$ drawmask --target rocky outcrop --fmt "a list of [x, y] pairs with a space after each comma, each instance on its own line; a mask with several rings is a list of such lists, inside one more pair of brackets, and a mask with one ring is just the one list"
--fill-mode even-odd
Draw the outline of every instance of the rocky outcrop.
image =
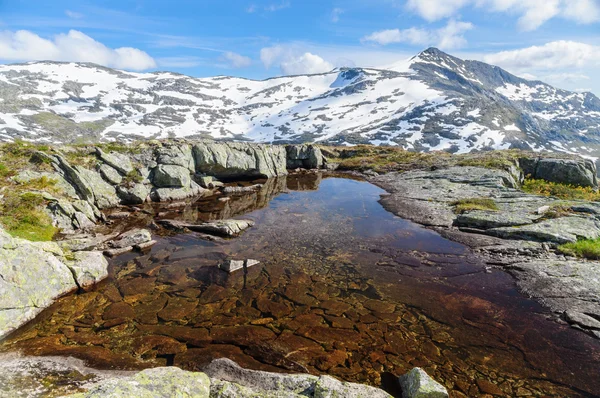
[[153, 185], [159, 188], [169, 187], [170, 188], [178, 188], [189, 187], [191, 183], [190, 171], [186, 168], [175, 165], [166, 165], [160, 164], [154, 171]]
[[86, 287], [106, 277], [108, 264], [102, 255], [96, 252], [76, 253], [73, 258], [67, 259], [63, 251], [58, 244], [53, 242], [35, 243], [20, 239], [13, 238], [0, 228], [0, 339], [33, 318], [58, 297], [79, 287]]
[[539, 157], [535, 158], [524, 158], [520, 159], [520, 164], [525, 175], [535, 179], [541, 179], [552, 182], [587, 187], [598, 187], [597, 171], [596, 164], [591, 160], [578, 157], [566, 158], [546, 158]]
[[193, 145], [193, 155], [195, 162], [195, 168], [197, 172], [223, 179], [244, 178], [266, 178], [287, 175], [286, 162], [286, 152], [285, 147], [256, 144], [238, 143], [232, 143], [201, 142]]
[[324, 165], [324, 157], [320, 148], [314, 145], [289, 145], [286, 147], [287, 157], [287, 169], [294, 169], [301, 168], [308, 169], [321, 169]]
[[192, 223], [174, 220], [160, 220], [159, 223], [166, 227], [177, 230], [189, 229], [190, 231], [203, 232], [222, 236], [231, 237], [237, 236], [247, 229], [254, 225], [254, 221], [250, 220], [241, 220], [231, 219], [229, 220], [219, 220], [201, 223]]

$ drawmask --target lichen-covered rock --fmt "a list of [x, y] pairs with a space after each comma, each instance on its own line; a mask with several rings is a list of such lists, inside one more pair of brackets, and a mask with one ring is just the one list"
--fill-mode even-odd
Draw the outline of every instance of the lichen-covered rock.
[[107, 271], [105, 260], [97, 253], [92, 253], [76, 255], [74, 260], [67, 267], [62, 250], [56, 242], [31, 242], [21, 239], [13, 238], [0, 228], [0, 339], [9, 333], [32, 319], [55, 299], [77, 287], [72, 270], [75, 270], [82, 283], [88, 286], [92, 278], [96, 281], [100, 280]]
[[191, 145], [187, 144], [173, 144], [175, 145], [164, 146], [156, 149], [156, 160], [158, 164], [179, 166], [188, 169], [192, 174], [195, 170], [195, 165]]
[[187, 372], [175, 367], [168, 367], [164, 368], [157, 368], [144, 370], [130, 377], [124, 377], [103, 381], [90, 388], [87, 392], [73, 395], [70, 397], [77, 398], [133, 398], [185, 397], [196, 398], [207, 398], [210, 396], [211, 386], [210, 380], [206, 374], [197, 372]]
[[140, 204], [144, 203], [147, 199], [151, 191], [150, 187], [146, 185], [141, 183], [137, 183], [130, 187], [126, 187], [122, 186], [117, 187], [117, 193], [123, 204], [131, 205]]
[[74, 260], [65, 263], [72, 272], [79, 287], [84, 288], [91, 286], [106, 278], [108, 275], [108, 262], [102, 253], [95, 251], [91, 252], [85, 251], [82, 251], [73, 253]]
[[187, 229], [198, 232], [202, 232], [230, 237], [236, 236], [254, 225], [254, 221], [250, 220], [242, 220], [230, 219], [228, 220], [219, 220], [201, 223], [192, 223], [175, 220], [161, 220], [158, 222], [169, 228], [176, 229], [176, 230]]
[[286, 148], [287, 158], [286, 163], [288, 169], [304, 168], [307, 169], [319, 169], [324, 167], [324, 158], [321, 149], [314, 145], [288, 145]]
[[384, 398], [392, 398], [392, 396], [382, 390], [370, 386], [344, 382], [340, 381], [329, 376], [320, 376], [314, 388], [314, 398]]
[[264, 177], [268, 178], [287, 174], [286, 163], [286, 149], [282, 146], [276, 146], [242, 143], [230, 143], [202, 142], [194, 145], [193, 149], [196, 171], [219, 178], [256, 177]]
[[399, 380], [402, 391], [402, 398], [447, 398], [448, 396], [447, 390], [440, 384], [434, 380], [423, 370], [419, 368], [414, 368], [406, 374], [400, 377]]
[[107, 164], [102, 164], [98, 169], [98, 170], [103, 178], [109, 183], [113, 185], [117, 185], [121, 183], [123, 179], [123, 178], [116, 169], [115, 169]]
[[192, 180], [188, 187], [178, 188], [156, 188], [151, 191], [150, 196], [153, 201], [161, 202], [170, 201], [177, 201], [196, 196], [199, 196], [203, 194], [207, 191], [201, 187]]
[[116, 152], [107, 153], [103, 151], [99, 148], [96, 148], [96, 152], [99, 158], [105, 163], [115, 169], [121, 174], [126, 175], [134, 170], [130, 159], [127, 155]]
[[455, 221], [456, 226], [475, 228], [486, 229], [504, 227], [511, 227], [531, 224], [538, 216], [525, 212], [513, 212], [487, 211], [475, 210], [477, 211], [471, 211], [458, 215]]
[[189, 187], [191, 183], [190, 171], [186, 168], [174, 165], [159, 165], [154, 171], [154, 175], [153, 182], [156, 187], [163, 188], [176, 188]]
[[79, 176], [79, 180], [83, 182], [90, 193], [94, 203], [98, 208], [102, 209], [114, 207], [120, 203], [120, 200], [117, 195], [115, 187], [106, 182], [99, 173], [93, 170], [90, 170], [80, 166], [75, 166], [74, 169]]

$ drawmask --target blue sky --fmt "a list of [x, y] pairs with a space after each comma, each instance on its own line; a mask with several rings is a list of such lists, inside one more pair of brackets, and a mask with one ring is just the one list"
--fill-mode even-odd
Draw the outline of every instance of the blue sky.
[[311, 0], [147, 1], [143, 0], [91, 1], [58, 0], [48, 1], [24, 0], [0, 1], [0, 62], [7, 63], [35, 60], [88, 61], [122, 69], [143, 71], [168, 70], [196, 76], [232, 75], [260, 79], [283, 74], [316, 73], [342, 66], [385, 66], [409, 57], [430, 46], [436, 46], [461, 58], [476, 59], [496, 64], [520, 76], [541, 79], [562, 88], [573, 90], [588, 90], [600, 95], [600, 0]]

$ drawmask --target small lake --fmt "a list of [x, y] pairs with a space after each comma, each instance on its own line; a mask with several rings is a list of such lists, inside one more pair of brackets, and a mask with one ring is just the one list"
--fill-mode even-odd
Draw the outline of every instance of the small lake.
[[[281, 372], [305, 372], [331, 375], [347, 381], [366, 383], [391, 389], [391, 375], [400, 375], [418, 365], [451, 390], [453, 398], [486, 394], [512, 396], [595, 396], [600, 390], [600, 343], [586, 334], [550, 320], [550, 313], [518, 292], [509, 274], [487, 269], [466, 247], [443, 238], [439, 234], [386, 212], [378, 202], [384, 191], [367, 182], [316, 173], [268, 180], [259, 192], [225, 198], [221, 195], [178, 206], [150, 206], [133, 216], [134, 222], [145, 227], [156, 218], [202, 221], [235, 217], [254, 220], [256, 225], [238, 238], [221, 242], [202, 241], [195, 233], [164, 233], [149, 253], [130, 253], [112, 261], [110, 278], [89, 292], [67, 295], [1, 344], [0, 351], [37, 356], [74, 356], [99, 369], [134, 369], [174, 365], [189, 370], [199, 370], [214, 358], [227, 357], [248, 368]], [[228, 275], [216, 265], [230, 258], [260, 260], [258, 265]]]

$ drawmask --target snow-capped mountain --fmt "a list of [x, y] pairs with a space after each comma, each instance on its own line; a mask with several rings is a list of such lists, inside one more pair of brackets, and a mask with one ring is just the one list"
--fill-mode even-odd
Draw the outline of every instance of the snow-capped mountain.
[[179, 137], [243, 140], [258, 142], [323, 142], [341, 144], [365, 143], [399, 145], [407, 149], [423, 151], [444, 150], [455, 152], [516, 147], [538, 150], [544, 149], [572, 152], [600, 158], [600, 100], [591, 93], [575, 93], [554, 88], [542, 82], [521, 79], [497, 67], [474, 61], [463, 61], [431, 47], [409, 60], [385, 69], [345, 68], [322, 74], [283, 77], [257, 81], [230, 77], [194, 78], [173, 73], [133, 73], [110, 69], [93, 64], [42, 62], [0, 66], [0, 140], [24, 139], [45, 142], [80, 142], [104, 140]]

